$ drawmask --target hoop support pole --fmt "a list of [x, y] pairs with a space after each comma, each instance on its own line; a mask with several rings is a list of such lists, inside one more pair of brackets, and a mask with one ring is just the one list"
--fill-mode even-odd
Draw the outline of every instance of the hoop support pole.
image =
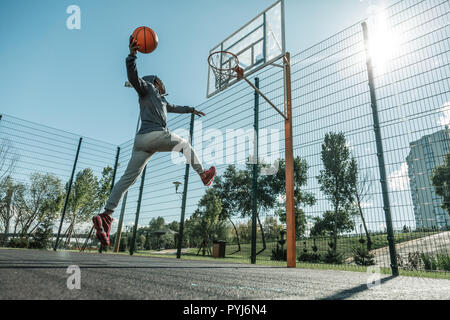
[[243, 77], [244, 80], [260, 95], [262, 95], [260, 96], [275, 109], [285, 120], [288, 120], [288, 117], [273, 104], [258, 88], [250, 81], [245, 77]]
[[286, 189], [286, 231], [287, 237], [286, 241], [287, 247], [287, 268], [296, 268], [296, 245], [295, 222], [295, 209], [294, 186], [294, 166], [293, 143], [292, 105], [290, 53], [288, 51], [283, 58], [284, 66], [283, 65], [284, 77], [284, 92], [285, 98], [284, 104], [285, 114], [281, 111], [250, 81], [245, 77], [242, 78], [271, 106], [285, 119], [285, 167]]
[[282, 68], [284, 69], [284, 65], [274, 63], [270, 64], [270, 65], [277, 67]]

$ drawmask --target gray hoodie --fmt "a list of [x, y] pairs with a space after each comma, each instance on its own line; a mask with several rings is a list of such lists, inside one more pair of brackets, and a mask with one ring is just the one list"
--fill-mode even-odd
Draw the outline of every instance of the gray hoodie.
[[137, 92], [139, 96], [141, 127], [138, 134], [144, 134], [156, 131], [162, 131], [166, 129], [167, 113], [177, 113], [181, 114], [194, 112], [194, 108], [178, 106], [168, 103], [164, 97], [159, 93], [158, 89], [154, 86], [153, 82], [156, 76], [147, 76], [142, 79], [138, 77], [136, 62], [136, 56], [129, 55], [126, 59], [126, 63], [128, 79]]

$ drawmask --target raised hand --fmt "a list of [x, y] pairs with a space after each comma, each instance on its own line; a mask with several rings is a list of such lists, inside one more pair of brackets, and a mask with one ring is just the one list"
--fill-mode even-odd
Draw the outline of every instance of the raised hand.
[[137, 52], [140, 47], [137, 44], [137, 40], [135, 40], [133, 36], [130, 36], [129, 43], [130, 55], [135, 56], [136, 56]]
[[205, 116], [206, 116], [206, 114], [200, 111], [194, 109], [193, 113], [198, 116], [200, 117]]

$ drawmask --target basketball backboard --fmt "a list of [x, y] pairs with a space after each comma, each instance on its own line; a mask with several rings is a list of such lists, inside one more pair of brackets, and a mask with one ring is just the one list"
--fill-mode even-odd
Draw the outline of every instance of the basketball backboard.
[[[230, 52], [238, 57], [240, 67], [244, 70], [244, 77], [248, 77], [268, 65], [273, 63], [281, 58], [285, 55], [285, 37], [284, 14], [284, 0], [280, 0], [275, 3], [258, 15], [253, 19], [217, 45], [210, 51], [210, 54], [215, 52], [222, 51]], [[229, 81], [221, 81], [217, 80], [211, 66], [208, 70], [207, 97], [208, 99], [229, 87], [238, 81], [236, 78]], [[219, 67], [227, 68], [230, 64], [229, 56], [224, 55], [219, 63]]]

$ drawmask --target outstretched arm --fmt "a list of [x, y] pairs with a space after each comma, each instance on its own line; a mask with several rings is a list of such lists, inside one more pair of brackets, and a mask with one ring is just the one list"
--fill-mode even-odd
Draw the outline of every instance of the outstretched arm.
[[139, 48], [135, 39], [130, 35], [130, 44], [129, 42], [130, 53], [126, 60], [127, 73], [129, 82], [130, 82], [140, 96], [145, 96], [148, 92], [147, 85], [145, 81], [138, 77], [136, 62], [137, 57], [136, 55]]
[[191, 107], [183, 106], [179, 106], [171, 104], [166, 101], [167, 103], [167, 112], [170, 113], [184, 114], [193, 113], [195, 109]]
[[193, 113], [198, 116], [205, 116], [205, 114], [204, 113], [199, 111], [194, 108], [186, 106], [178, 106], [168, 103], [166, 99], [167, 107], [167, 112], [170, 113], [175, 113], [182, 114]]

